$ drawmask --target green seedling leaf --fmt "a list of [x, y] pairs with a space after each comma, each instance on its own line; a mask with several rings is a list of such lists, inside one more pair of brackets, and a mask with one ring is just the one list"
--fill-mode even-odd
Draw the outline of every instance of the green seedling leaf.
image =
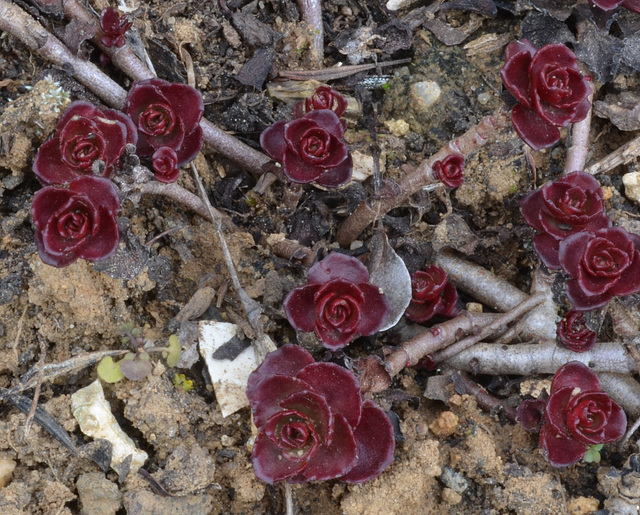
[[588, 447], [583, 458], [586, 463], [600, 463], [601, 456], [599, 451], [603, 448], [603, 444], [596, 444]]
[[163, 352], [163, 356], [166, 360], [167, 366], [172, 367], [176, 366], [180, 358], [181, 352], [181, 347], [178, 339], [176, 335], [171, 335], [169, 338], [169, 342], [168, 351]]
[[97, 371], [98, 375], [101, 379], [107, 383], [115, 383], [123, 379], [124, 375], [120, 368], [120, 364], [113, 361], [112, 357], [108, 356], [101, 360], [97, 367]]
[[175, 373], [172, 381], [175, 387], [183, 390], [188, 393], [193, 389], [193, 380], [187, 380], [185, 374], [179, 374]]
[[133, 353], [129, 353], [120, 362], [120, 368], [125, 377], [131, 380], [136, 381], [142, 380], [151, 373], [153, 366], [150, 361], [150, 356], [146, 353], [142, 353], [137, 356]]

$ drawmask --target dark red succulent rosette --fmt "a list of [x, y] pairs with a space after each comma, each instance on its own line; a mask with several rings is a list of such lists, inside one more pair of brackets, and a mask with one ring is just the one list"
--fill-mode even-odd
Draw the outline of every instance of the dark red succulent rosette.
[[621, 407], [602, 391], [597, 377], [588, 367], [578, 362], [570, 362], [561, 367], [555, 375], [552, 384], [549, 398], [545, 407], [545, 423], [540, 434], [540, 444], [544, 454], [551, 465], [557, 467], [568, 466], [581, 460], [590, 445], [613, 442], [621, 438], [626, 430], [627, 418]]
[[595, 331], [588, 328], [584, 319], [584, 312], [575, 310], [570, 310], [563, 318], [557, 326], [557, 342], [562, 346], [578, 353], [590, 350], [596, 344], [597, 334]]
[[591, 175], [581, 171], [575, 171], [545, 185], [541, 188], [530, 193], [520, 201], [520, 209], [527, 223], [540, 233], [534, 237], [534, 246], [539, 257], [549, 269], [560, 269], [558, 253], [560, 241], [576, 233], [585, 231], [591, 232], [610, 227], [611, 223], [605, 212], [604, 196], [600, 185]]
[[162, 147], [155, 151], [152, 157], [152, 166], [155, 179], [164, 183], [170, 183], [174, 182], [178, 179], [180, 171], [177, 165], [178, 160], [176, 152], [172, 149], [168, 147]]
[[284, 306], [286, 315], [290, 323], [297, 331], [314, 332], [326, 347], [334, 351], [342, 348], [358, 336], [367, 336], [376, 333], [392, 310], [388, 300], [378, 287], [369, 282], [369, 275], [365, 266], [355, 258], [334, 252], [310, 268], [307, 276], [308, 284], [292, 289], [285, 299]]
[[596, 230], [596, 232], [583, 232], [575, 234], [562, 241], [559, 248], [559, 259], [562, 269], [573, 278], [566, 283], [567, 296], [576, 310], [585, 311], [605, 306], [613, 296], [625, 296], [640, 292], [640, 237], [617, 227]]
[[640, 0], [591, 0], [594, 5], [605, 11], [612, 10], [620, 6], [625, 7], [625, 8], [637, 13], [640, 13]]
[[286, 345], [267, 355], [264, 362], [249, 376], [247, 392], [258, 433], [253, 450], [253, 464], [257, 478], [271, 484], [284, 480], [295, 483], [337, 478], [349, 483], [360, 483], [376, 477], [393, 461], [394, 445], [394, 432], [388, 417], [370, 401], [363, 401], [358, 380], [352, 372], [331, 363], [316, 363], [310, 353], [295, 345]]
[[441, 161], [439, 160], [434, 163], [432, 167], [434, 174], [445, 186], [452, 188], [458, 188], [464, 183], [464, 176], [463, 172], [465, 163], [463, 154], [451, 154]]
[[125, 17], [121, 17], [116, 8], [108, 7], [102, 10], [100, 17], [100, 25], [103, 32], [102, 36], [100, 38], [101, 42], [107, 47], [122, 47], [125, 43], [125, 32], [132, 26], [132, 22]]
[[319, 86], [312, 96], [297, 103], [294, 109], [295, 118], [300, 118], [310, 111], [326, 109], [331, 110], [340, 118], [346, 111], [348, 103], [347, 99], [342, 95], [328, 86]]
[[418, 270], [411, 276], [412, 292], [412, 299], [404, 314], [415, 323], [423, 323], [438, 315], [447, 318], [451, 318], [457, 315], [459, 311], [457, 307], [458, 294], [454, 285], [448, 282], [446, 272], [440, 267], [433, 265], [423, 270]]
[[103, 176], [108, 178], [112, 176], [123, 154], [127, 144], [137, 144], [137, 131], [130, 118], [119, 111], [108, 109], [100, 109], [86, 102], [77, 101], [72, 103], [62, 115], [59, 121], [54, 135], [39, 148], [32, 166], [33, 172], [46, 185], [64, 185], [79, 177], [87, 175], [94, 176], [93, 164], [97, 159], [104, 162]]
[[67, 188], [48, 186], [37, 191], [34, 196], [31, 209], [35, 232], [36, 246], [43, 262], [56, 267], [65, 267], [80, 258], [92, 261], [107, 259], [115, 254], [119, 241], [119, 233], [116, 216], [119, 209], [119, 200], [117, 192], [112, 182], [106, 179], [89, 176], [74, 179]]
[[310, 111], [302, 117], [289, 122], [279, 121], [261, 133], [260, 142], [263, 149], [273, 160], [281, 163], [284, 175], [294, 183], [314, 183], [329, 188], [342, 186], [350, 181], [353, 168], [352, 158], [343, 139], [344, 133], [343, 125], [337, 115], [332, 110], [322, 109]]
[[527, 39], [509, 43], [505, 55], [506, 62], [501, 72], [503, 82], [508, 91], [514, 96], [518, 103], [512, 110], [512, 122], [515, 130], [528, 145], [535, 150], [551, 147], [561, 139], [558, 128], [583, 120], [587, 115], [590, 104], [588, 97], [591, 89], [587, 81], [580, 73], [575, 55], [564, 44], [549, 44], [537, 50]]
[[138, 130], [137, 154], [141, 156], [152, 156], [156, 150], [166, 147], [174, 150], [177, 156], [177, 168], [182, 167], [194, 159], [202, 147], [203, 135], [200, 123], [204, 108], [201, 95], [196, 89], [188, 85], [173, 83], [156, 78], [134, 83], [126, 99], [122, 110], [131, 117]]

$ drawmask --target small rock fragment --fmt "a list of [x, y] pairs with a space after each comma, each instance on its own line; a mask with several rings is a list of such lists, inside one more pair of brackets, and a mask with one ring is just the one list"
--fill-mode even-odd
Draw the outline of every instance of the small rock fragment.
[[442, 438], [452, 435], [457, 429], [459, 421], [457, 415], [450, 411], [446, 411], [441, 413], [439, 417], [433, 423], [429, 425], [429, 428], [435, 436]]
[[460, 494], [464, 492], [468, 487], [468, 482], [463, 475], [457, 472], [452, 468], [448, 466], [444, 466], [442, 469], [442, 472], [439, 478], [442, 483], [454, 491]]
[[636, 204], [640, 204], [640, 172], [631, 172], [623, 175], [622, 180], [625, 187], [625, 196], [630, 200], [636, 203]]
[[134, 442], [122, 429], [113, 415], [109, 404], [105, 398], [100, 380], [96, 380], [88, 386], [77, 391], [71, 396], [72, 412], [79, 424], [81, 431], [88, 436], [104, 439], [110, 442], [112, 446], [112, 452], [111, 467], [114, 468], [122, 464], [131, 455], [130, 471], [135, 472], [142, 466], [148, 457], [147, 453], [136, 448]]
[[599, 507], [599, 503], [598, 499], [591, 497], [586, 497], [580, 496], [572, 499], [567, 503], [567, 507], [569, 515], [587, 515], [593, 513], [597, 511]]
[[414, 100], [419, 107], [424, 110], [428, 109], [432, 105], [440, 98], [441, 90], [438, 84], [432, 81], [420, 81], [422, 82], [417, 82], [411, 85], [411, 94]]
[[11, 481], [13, 472], [16, 466], [16, 462], [8, 459], [0, 459], [0, 489], [4, 488]]
[[389, 120], [384, 122], [385, 127], [394, 135], [400, 137], [405, 136], [410, 130], [410, 126], [405, 120], [399, 119], [394, 120]]
[[122, 507], [122, 497], [117, 485], [106, 478], [103, 473], [97, 472], [81, 474], [76, 483], [81, 509], [80, 513], [83, 515], [113, 515]]
[[455, 505], [459, 504], [462, 500], [462, 496], [460, 494], [449, 488], [444, 488], [441, 495], [442, 501], [450, 505]]

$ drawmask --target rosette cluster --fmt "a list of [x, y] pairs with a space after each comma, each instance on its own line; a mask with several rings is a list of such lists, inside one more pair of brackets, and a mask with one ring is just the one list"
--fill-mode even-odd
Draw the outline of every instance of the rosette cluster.
[[548, 398], [524, 401], [518, 408], [518, 419], [528, 431], [540, 431], [540, 445], [547, 460], [553, 467], [563, 467], [576, 463], [582, 459], [589, 446], [608, 443], [620, 439], [626, 430], [627, 418], [621, 407], [602, 391], [597, 377], [588, 367], [578, 362], [569, 362], [560, 368], [553, 378]]
[[271, 484], [284, 480], [295, 483], [337, 478], [348, 483], [360, 483], [376, 477], [393, 461], [394, 445], [394, 432], [388, 417], [369, 400], [363, 401], [358, 380], [352, 372], [332, 363], [317, 363], [307, 351], [296, 345], [286, 345], [267, 355], [264, 362], [249, 376], [247, 392], [258, 433], [253, 449], [253, 463], [256, 476], [261, 480]]

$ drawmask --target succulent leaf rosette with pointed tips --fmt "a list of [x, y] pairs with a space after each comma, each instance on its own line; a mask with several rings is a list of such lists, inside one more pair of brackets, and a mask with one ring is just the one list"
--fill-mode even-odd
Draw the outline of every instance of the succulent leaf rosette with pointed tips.
[[505, 58], [506, 62], [500, 73], [505, 86], [518, 102], [512, 109], [512, 122], [515, 130], [524, 141], [535, 150], [551, 147], [561, 139], [559, 128], [583, 120], [587, 115], [590, 105], [588, 97], [591, 91], [590, 85], [580, 72], [574, 53], [563, 44], [549, 44], [537, 50], [527, 39], [512, 42], [506, 47]]
[[297, 331], [314, 332], [326, 347], [334, 351], [342, 348], [358, 336], [367, 336], [376, 333], [383, 324], [391, 311], [391, 307], [386, 297], [377, 286], [369, 283], [369, 274], [365, 266], [355, 258], [334, 252], [310, 268], [307, 276], [308, 284], [293, 289], [286, 297], [284, 303], [285, 312], [290, 323]]
[[119, 111], [108, 109], [100, 109], [87, 102], [75, 101], [67, 108], [58, 122], [54, 135], [39, 148], [32, 166], [33, 171], [42, 183], [49, 185], [66, 185], [78, 177], [94, 175], [93, 166], [94, 162], [100, 160], [105, 164], [101, 175], [110, 179], [124, 152], [127, 144], [136, 144], [137, 138], [136, 127], [128, 116]]
[[257, 478], [270, 484], [285, 480], [296, 483], [337, 478], [348, 483], [360, 483], [376, 477], [393, 461], [394, 445], [394, 432], [388, 417], [369, 400], [363, 401], [358, 380], [352, 372], [332, 363], [317, 363], [307, 351], [295, 345], [286, 345], [267, 355], [264, 362], [249, 376], [247, 392], [258, 433], [253, 449], [253, 465]]

